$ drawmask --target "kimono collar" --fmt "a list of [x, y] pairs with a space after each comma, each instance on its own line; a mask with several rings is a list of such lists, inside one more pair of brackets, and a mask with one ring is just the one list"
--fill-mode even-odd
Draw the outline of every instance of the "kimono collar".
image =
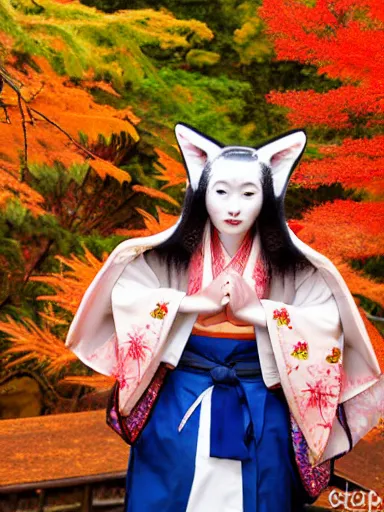
[[217, 231], [208, 219], [205, 228], [202, 243], [192, 256], [189, 268], [189, 273], [188, 296], [197, 293], [202, 289], [206, 287], [222, 272], [232, 270], [242, 275], [247, 282], [254, 288], [259, 298], [263, 298], [267, 296], [268, 292], [268, 273], [265, 265], [263, 261], [260, 249], [260, 238], [258, 233], [252, 238], [250, 232], [246, 235], [240, 247], [232, 259], [225, 250], [221, 242]]

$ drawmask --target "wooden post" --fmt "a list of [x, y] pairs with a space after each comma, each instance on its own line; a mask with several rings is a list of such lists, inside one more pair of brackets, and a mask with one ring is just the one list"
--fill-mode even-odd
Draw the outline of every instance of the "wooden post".
[[87, 483], [84, 487], [83, 501], [82, 504], [81, 512], [92, 512], [93, 504], [93, 492], [92, 485]]
[[36, 492], [38, 495], [38, 512], [44, 512], [45, 498], [45, 490], [43, 489], [37, 489]]

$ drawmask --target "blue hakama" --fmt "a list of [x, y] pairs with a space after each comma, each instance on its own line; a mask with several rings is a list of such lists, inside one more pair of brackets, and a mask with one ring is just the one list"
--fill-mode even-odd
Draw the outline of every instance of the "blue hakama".
[[[187, 510], [196, 468], [196, 451], [199, 431], [200, 405], [194, 410], [179, 433], [179, 426], [186, 412], [205, 390], [215, 384], [212, 394], [211, 453], [215, 451], [218, 457], [227, 450], [234, 453], [232, 457], [241, 461], [242, 491], [242, 506], [232, 512], [299, 512], [302, 508], [302, 489], [295, 465], [290, 434], [289, 409], [283, 396], [267, 389], [261, 375], [238, 377], [237, 389], [238, 399], [244, 413], [241, 422], [244, 428], [244, 435], [238, 434], [239, 404], [233, 409], [236, 413], [233, 426], [229, 409], [233, 395], [233, 385], [216, 383], [211, 372], [188, 366], [191, 356], [196, 355], [196, 361], [207, 361], [210, 365], [231, 368], [235, 361], [251, 361], [260, 369], [256, 343], [251, 341], [207, 337], [191, 335], [184, 352], [190, 354], [188, 359], [182, 357], [179, 366], [169, 374], [147, 424], [131, 451], [126, 484], [125, 512], [183, 512]], [[222, 512], [222, 509], [210, 506], [211, 512]], [[226, 401], [225, 389], [228, 389], [228, 400]]]

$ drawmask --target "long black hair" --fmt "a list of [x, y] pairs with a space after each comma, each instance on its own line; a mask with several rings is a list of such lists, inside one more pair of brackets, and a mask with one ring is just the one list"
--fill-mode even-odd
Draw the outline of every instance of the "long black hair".
[[[261, 253], [270, 277], [275, 274], [283, 275], [287, 272], [293, 272], [311, 265], [302, 252], [292, 242], [286, 224], [284, 209], [284, 197], [276, 198], [273, 188], [273, 179], [271, 169], [261, 162], [261, 180], [263, 195], [263, 201], [260, 213], [251, 229], [254, 235], [258, 230], [260, 237]], [[201, 245], [205, 226], [209, 216], [206, 206], [205, 198], [212, 164], [207, 164], [202, 173], [197, 190], [193, 191], [191, 187], [187, 188], [183, 206], [183, 213], [180, 223], [170, 238], [153, 249], [163, 261], [167, 262], [168, 267], [174, 266], [179, 270], [186, 270], [190, 262], [191, 256]], [[255, 158], [250, 149], [229, 149], [222, 152], [219, 158], [249, 160]]]

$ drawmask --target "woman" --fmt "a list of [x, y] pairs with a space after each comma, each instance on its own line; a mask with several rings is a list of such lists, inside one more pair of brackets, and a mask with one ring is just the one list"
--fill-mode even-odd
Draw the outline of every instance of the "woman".
[[[258, 148], [224, 147], [181, 124], [175, 130], [189, 175], [190, 185], [181, 219], [174, 229], [138, 243], [126, 242], [116, 249], [85, 295], [66, 341], [85, 363], [102, 373], [115, 375], [119, 383], [120, 413], [130, 415], [163, 364], [175, 369], [168, 374], [145, 427], [132, 448], [127, 481], [126, 512], [161, 510], [173, 512], [298, 510], [303, 481], [315, 497], [319, 490], [319, 475], [303, 463], [303, 448], [312, 466], [324, 467], [321, 463], [346, 452], [378, 421], [378, 398], [382, 384], [380, 368], [353, 301], [340, 276], [329, 261], [297, 240], [288, 230], [283, 218], [283, 200], [289, 176], [305, 147], [305, 132], [295, 131]], [[357, 407], [369, 409], [371, 415], [362, 427], [354, 415]]]

